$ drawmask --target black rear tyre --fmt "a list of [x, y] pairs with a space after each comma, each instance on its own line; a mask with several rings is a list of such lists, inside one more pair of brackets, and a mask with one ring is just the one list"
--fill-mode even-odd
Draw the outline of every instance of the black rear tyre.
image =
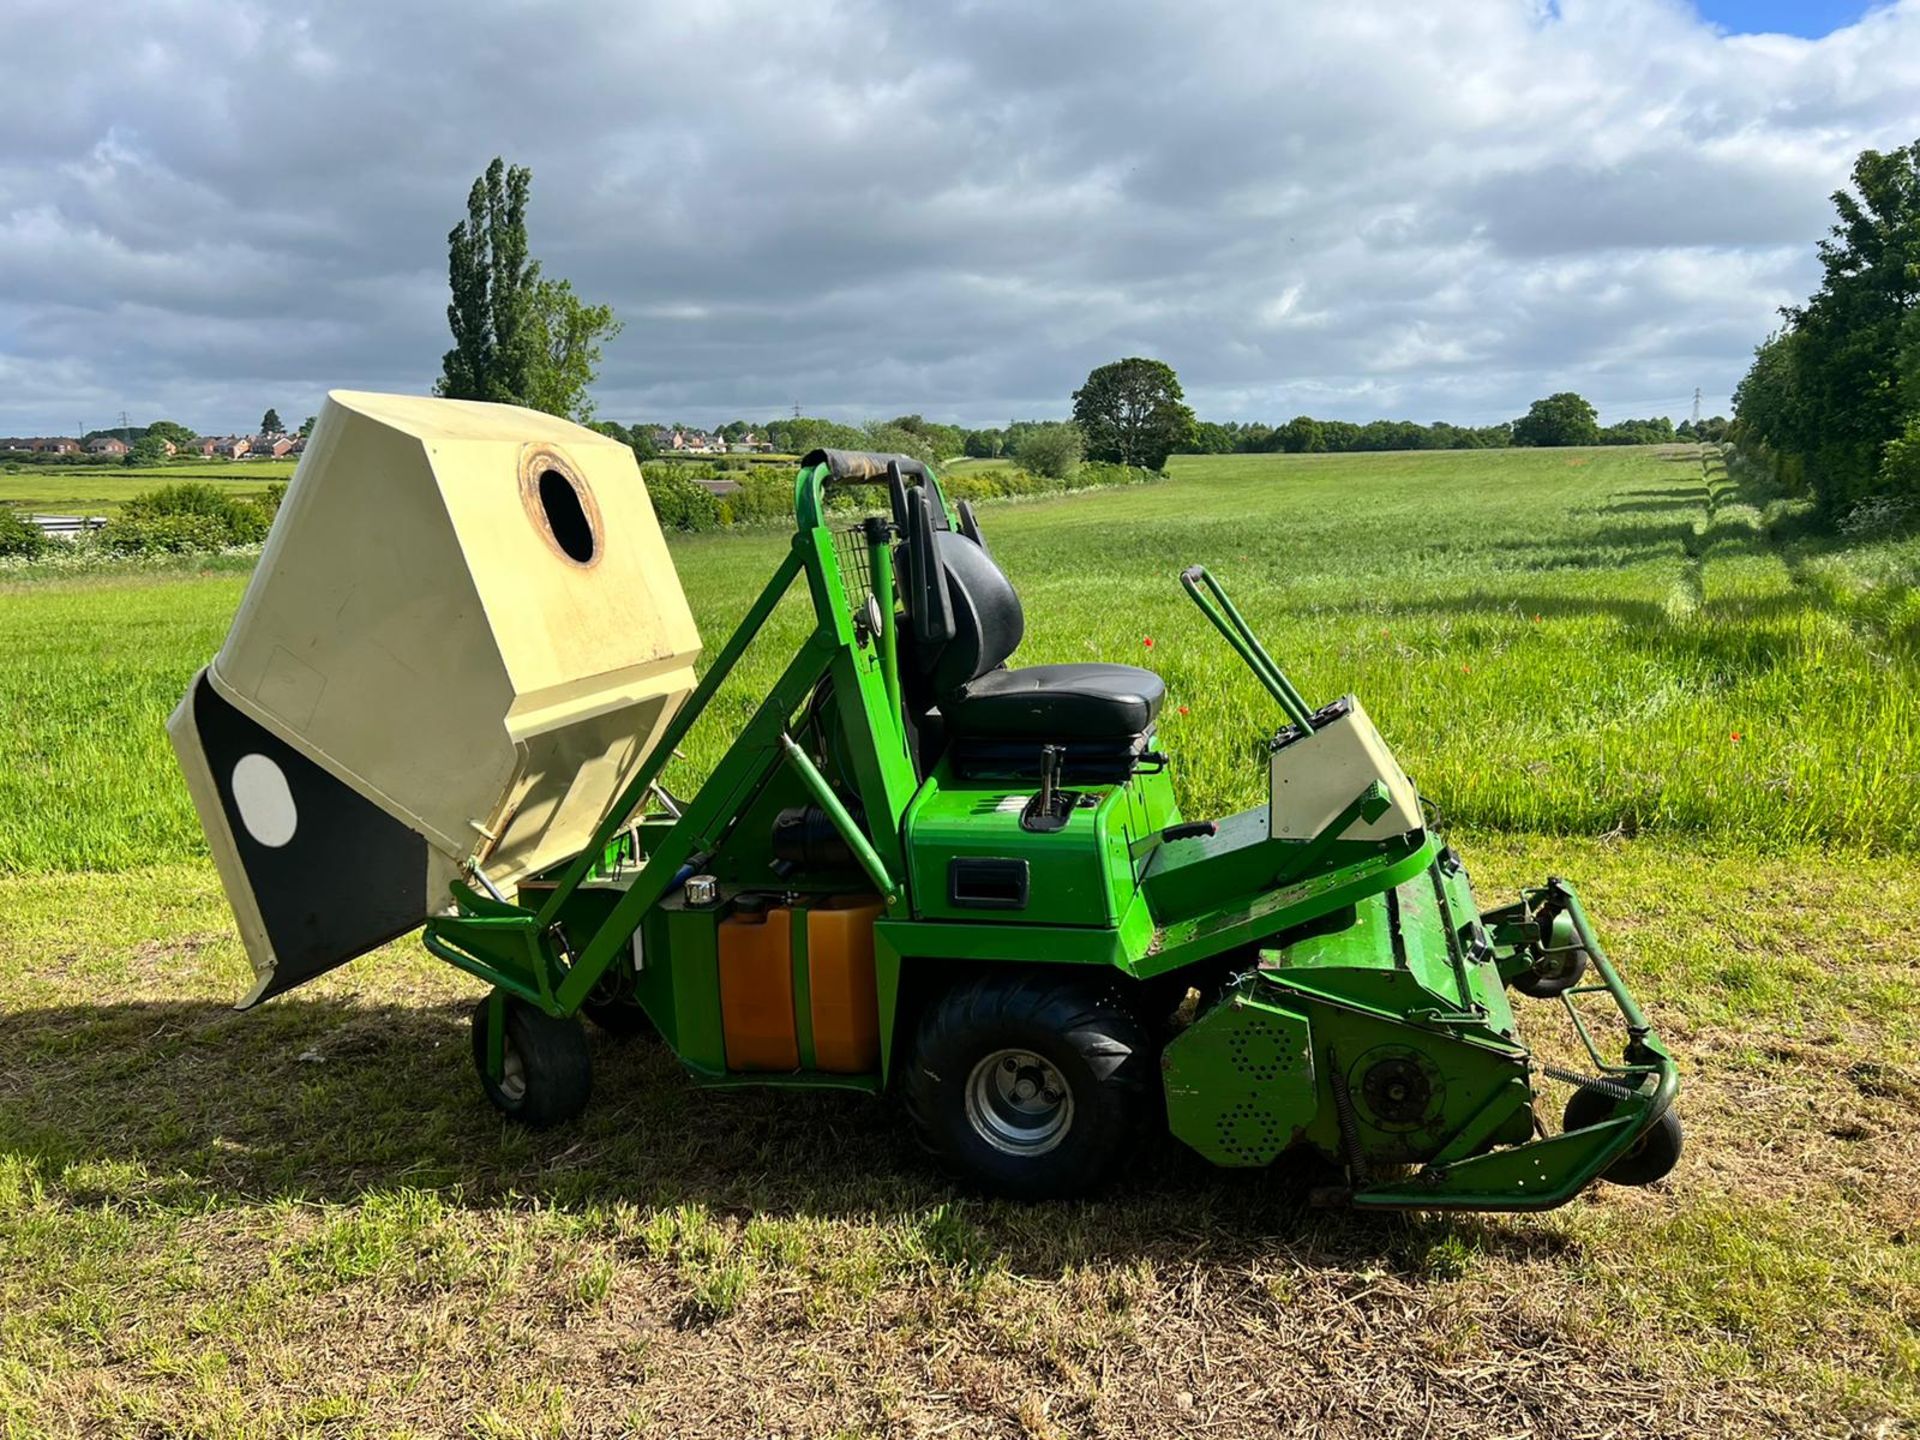
[[[1638, 1186], [1651, 1184], [1665, 1177], [1677, 1164], [1683, 1152], [1683, 1132], [1676, 1108], [1670, 1104], [1658, 1121], [1640, 1136], [1602, 1175], [1603, 1180], [1616, 1184]], [[1596, 1088], [1580, 1088], [1569, 1098], [1563, 1117], [1563, 1130], [1581, 1129], [1608, 1119], [1618, 1107], [1617, 1100]]]
[[1110, 986], [1056, 975], [994, 976], [961, 984], [933, 1002], [922, 1018], [904, 1087], [907, 1104], [923, 1141], [957, 1178], [992, 1193], [1030, 1200], [1084, 1195], [1101, 1187], [1139, 1137], [1154, 1057], [1145, 1028]]
[[553, 1017], [519, 999], [506, 1000], [504, 1074], [497, 1080], [487, 1074], [487, 1016], [489, 1001], [483, 999], [472, 1014], [473, 1058], [484, 1090], [492, 1104], [505, 1115], [533, 1129], [544, 1129], [575, 1118], [585, 1109], [592, 1087], [591, 1063], [583, 1029], [577, 1019]]

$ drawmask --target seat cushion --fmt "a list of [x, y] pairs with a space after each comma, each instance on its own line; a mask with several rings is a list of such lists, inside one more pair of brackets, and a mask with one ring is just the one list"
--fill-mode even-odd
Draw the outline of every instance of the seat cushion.
[[1115, 664], [1083, 663], [991, 670], [945, 698], [940, 705], [950, 737], [1025, 738], [1056, 742], [1131, 737], [1152, 726], [1164, 698], [1164, 682], [1154, 673], [1137, 667]]

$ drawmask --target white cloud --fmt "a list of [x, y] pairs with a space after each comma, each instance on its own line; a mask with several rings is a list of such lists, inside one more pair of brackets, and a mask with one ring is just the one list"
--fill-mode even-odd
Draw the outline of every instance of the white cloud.
[[[708, 420], [806, 407], [856, 417], [910, 410], [975, 422], [1061, 411], [1088, 367], [1125, 353], [1151, 353], [1175, 364], [1204, 415], [1503, 419], [1549, 389], [1579, 387], [1609, 415], [1684, 410], [1697, 383], [1720, 407], [1778, 306], [1812, 287], [1813, 247], [1855, 152], [1916, 139], [1911, 97], [1920, 87], [1920, 0], [1904, 0], [1820, 41], [1721, 35], [1678, 0], [1478, 0], [1143, 4], [806, 0], [528, 6], [504, 0], [406, 5], [14, 0], [0, 121], [0, 431], [58, 429], [120, 407], [224, 430], [272, 405], [304, 414], [328, 385], [424, 389], [444, 350], [443, 246], [473, 177], [496, 152], [534, 167], [534, 251], [627, 319], [599, 386], [603, 414]], [[112, 63], [75, 63], [112, 35]]]

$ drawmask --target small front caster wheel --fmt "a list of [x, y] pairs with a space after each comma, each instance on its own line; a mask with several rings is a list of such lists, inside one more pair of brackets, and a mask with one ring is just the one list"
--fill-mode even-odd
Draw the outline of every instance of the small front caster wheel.
[[489, 1064], [489, 999], [483, 999], [472, 1014], [473, 1055], [483, 1088], [491, 1102], [503, 1114], [533, 1129], [544, 1129], [575, 1118], [584, 1110], [592, 1088], [591, 1062], [583, 1030], [577, 1018], [555, 1018], [516, 998], [504, 1001], [504, 1036], [497, 1076]]
[[1513, 988], [1533, 999], [1555, 999], [1577, 986], [1585, 977], [1589, 964], [1588, 954], [1583, 948], [1569, 947], [1546, 956], [1532, 968], [1517, 975], [1511, 982]]
[[[1670, 1105], [1657, 1122], [1646, 1130], [1602, 1175], [1603, 1180], [1616, 1184], [1638, 1186], [1652, 1184], [1668, 1175], [1678, 1162], [1683, 1151], [1683, 1133], [1676, 1107]], [[1582, 1129], [1606, 1120], [1616, 1111], [1618, 1101], [1603, 1092], [1593, 1088], [1580, 1088], [1570, 1097], [1563, 1116], [1563, 1129], [1568, 1131]]]

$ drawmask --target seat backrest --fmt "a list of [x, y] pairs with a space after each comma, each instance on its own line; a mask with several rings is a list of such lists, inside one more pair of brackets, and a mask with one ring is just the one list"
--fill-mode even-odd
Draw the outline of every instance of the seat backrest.
[[954, 530], [935, 531], [934, 546], [945, 571], [954, 619], [955, 635], [933, 655], [920, 657], [934, 703], [1004, 663], [1016, 650], [1024, 634], [1024, 617], [1020, 601], [1009, 580], [979, 544]]

